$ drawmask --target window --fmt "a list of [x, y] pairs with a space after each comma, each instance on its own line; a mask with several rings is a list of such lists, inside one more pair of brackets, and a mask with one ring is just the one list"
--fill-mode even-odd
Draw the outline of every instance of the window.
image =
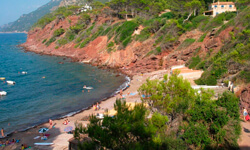
[[221, 5], [221, 8], [224, 9], [224, 5]]
[[220, 13], [216, 12], [216, 16], [217, 15]]
[[216, 8], [217, 8], [217, 5], [213, 6]]
[[229, 8], [232, 8], [232, 5], [229, 5]]

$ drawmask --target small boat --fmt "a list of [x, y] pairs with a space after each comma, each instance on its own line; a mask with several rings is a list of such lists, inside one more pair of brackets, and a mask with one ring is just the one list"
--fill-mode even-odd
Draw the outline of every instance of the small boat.
[[7, 84], [10, 84], [13, 85], [17, 83], [14, 81], [7, 81], [6, 80]]
[[0, 80], [5, 80], [5, 77], [0, 77]]
[[4, 96], [8, 94], [7, 93], [6, 91], [0, 91], [0, 96]]
[[23, 71], [22, 70], [22, 74], [27, 74], [27, 72]]
[[89, 90], [94, 88], [92, 87], [88, 87], [84, 86], [83, 89], [88, 89]]

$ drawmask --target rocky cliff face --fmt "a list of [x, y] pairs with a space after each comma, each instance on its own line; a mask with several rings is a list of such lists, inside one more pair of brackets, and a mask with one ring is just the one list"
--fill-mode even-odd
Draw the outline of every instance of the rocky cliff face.
[[[76, 44], [73, 42], [68, 43], [65, 45], [56, 49], [54, 48], [56, 47], [55, 42], [47, 46], [41, 42], [44, 39], [50, 39], [53, 35], [54, 31], [60, 28], [67, 29], [71, 26], [75, 25], [80, 17], [77, 16], [72, 16], [68, 18], [61, 20], [56, 20], [47, 25], [43, 29], [39, 28], [32, 30], [28, 33], [28, 37], [27, 42], [22, 45], [31, 51], [38, 53], [50, 55], [64, 56], [69, 57], [73, 59], [78, 61], [90, 63], [94, 65], [120, 69], [123, 73], [132, 74], [143, 73], [161, 69], [166, 69], [173, 65], [183, 64], [191, 58], [199, 47], [199, 54], [201, 57], [206, 55], [211, 48], [214, 49], [213, 53], [215, 53], [220, 49], [222, 45], [222, 41], [229, 38], [229, 33], [233, 28], [228, 28], [220, 33], [220, 35], [215, 38], [213, 36], [207, 35], [203, 42], [195, 42], [189, 46], [185, 48], [181, 49], [177, 49], [180, 44], [187, 38], [190, 38], [198, 40], [203, 33], [203, 32], [196, 30], [188, 32], [179, 37], [179, 41], [175, 43], [172, 47], [164, 49], [162, 53], [158, 55], [147, 55], [154, 47], [155, 39], [150, 38], [142, 42], [137, 41], [133, 41], [124, 49], [118, 50], [108, 53], [107, 48], [108, 40], [108, 36], [100, 36], [98, 37], [83, 48], [74, 48]], [[98, 22], [103, 22], [103, 20], [98, 20]], [[65, 36], [63, 34], [61, 37]]]

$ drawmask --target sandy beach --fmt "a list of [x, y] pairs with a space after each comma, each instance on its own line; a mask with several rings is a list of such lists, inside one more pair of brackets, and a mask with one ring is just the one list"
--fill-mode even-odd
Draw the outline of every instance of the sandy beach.
[[[45, 141], [40, 138], [34, 139], [36, 137], [41, 135], [38, 132], [39, 129], [44, 127], [49, 128], [49, 119], [48, 122], [27, 130], [28, 131], [14, 133], [3, 139], [0, 139], [0, 141], [5, 141], [8, 139], [20, 139], [20, 142], [3, 147], [0, 147], [0, 149], [8, 150], [9, 149], [20, 149], [22, 144], [28, 144], [26, 145], [32, 149], [47, 149], [64, 150], [68, 149], [68, 140], [72, 138], [74, 134], [69, 134], [64, 131], [64, 130], [67, 126], [71, 126], [75, 129], [75, 122], [82, 123], [84, 125], [88, 124], [88, 121], [83, 121], [84, 119], [90, 115], [96, 115], [97, 113], [101, 114], [104, 113], [104, 109], [112, 110], [115, 102], [117, 98], [121, 98], [119, 94], [106, 100], [101, 102], [100, 105], [101, 109], [96, 111], [91, 108], [92, 109], [85, 110], [73, 116], [68, 117], [56, 120], [53, 120], [53, 123], [54, 127], [48, 131], [47, 130], [46, 134], [50, 134], [47, 140]], [[140, 86], [145, 82], [147, 78], [158, 79], [163, 77], [163, 75], [168, 73], [167, 70], [159, 70], [161, 71], [156, 71], [151, 73], [147, 73], [142, 75], [137, 75], [133, 76], [132, 81], [131, 79], [130, 87], [123, 91], [123, 95], [125, 98], [127, 102], [141, 102], [141, 99], [139, 94], [137, 91]], [[50, 143], [54, 143], [53, 145], [49, 146], [35, 146], [34, 143], [41, 143], [43, 142]], [[68, 125], [63, 125], [63, 123], [66, 118], [70, 121]], [[131, 94], [128, 93], [133, 93]]]

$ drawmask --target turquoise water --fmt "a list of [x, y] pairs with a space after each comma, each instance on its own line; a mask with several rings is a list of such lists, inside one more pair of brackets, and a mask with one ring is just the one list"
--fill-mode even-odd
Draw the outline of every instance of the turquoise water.
[[[16, 85], [9, 85], [5, 82], [0, 80], [0, 88], [7, 92], [7, 96], [0, 96], [0, 128], [4, 127], [7, 134], [16, 130], [22, 130], [35, 125], [48, 121], [49, 118], [54, 119], [74, 113], [87, 107], [98, 101], [110, 96], [122, 87], [127, 80], [123, 75], [116, 77], [117, 74], [88, 65], [74, 62], [70, 62], [70, 60], [65, 58], [59, 57], [40, 55], [29, 52], [26, 52], [16, 45], [26, 42], [27, 34], [0, 34], [0, 77], [4, 77], [8, 80], [16, 81]], [[82, 92], [83, 88], [83, 84], [94, 88], [93, 90]], [[21, 74], [22, 71], [26, 71], [28, 74]]]

